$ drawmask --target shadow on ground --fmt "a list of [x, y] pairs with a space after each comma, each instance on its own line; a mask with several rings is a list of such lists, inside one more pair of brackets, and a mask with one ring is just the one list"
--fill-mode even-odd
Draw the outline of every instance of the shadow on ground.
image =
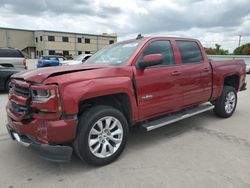
[[[202, 122], [216, 119], [218, 122], [218, 118], [214, 117], [213, 112], [207, 112], [200, 115], [200, 117], [192, 117], [188, 119], [163, 127], [150, 132], [146, 132], [137, 127], [131, 128], [126, 148], [121, 157], [115, 162], [105, 167], [98, 167], [99, 168], [108, 168], [116, 166], [121, 161], [126, 159], [126, 156], [132, 153], [139, 153], [140, 151], [158, 143], [167, 142], [171, 140], [179, 137], [192, 131], [197, 131], [195, 130], [201, 129], [205, 126]], [[61, 164], [48, 162], [38, 157], [36, 153], [13, 142], [11, 142], [8, 149], [13, 150], [18, 150], [12, 152], [18, 155], [21, 153], [22, 157], [18, 159], [22, 165], [24, 169], [29, 169], [30, 166], [36, 166], [36, 168], [39, 168], [39, 173], [51, 173], [53, 177], [53, 172], [57, 172], [57, 177], [60, 173], [64, 175], [71, 174], [89, 172], [98, 168], [93, 167], [81, 161], [77, 158], [75, 154], [73, 155], [71, 163]], [[17, 159], [16, 157], [12, 159]]]

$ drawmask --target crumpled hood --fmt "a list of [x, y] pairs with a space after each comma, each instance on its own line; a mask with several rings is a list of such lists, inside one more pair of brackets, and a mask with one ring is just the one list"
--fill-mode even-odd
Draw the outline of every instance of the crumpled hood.
[[92, 70], [95, 69], [99, 69], [104, 68], [109, 66], [101, 65], [89, 65], [85, 64], [85, 65], [80, 64], [82, 65], [63, 66], [57, 67], [59, 66], [54, 67], [50, 67], [34, 69], [33, 70], [23, 71], [13, 75], [12, 78], [20, 79], [28, 81], [37, 83], [41, 83], [46, 79], [50, 77], [64, 74], [82, 71]]

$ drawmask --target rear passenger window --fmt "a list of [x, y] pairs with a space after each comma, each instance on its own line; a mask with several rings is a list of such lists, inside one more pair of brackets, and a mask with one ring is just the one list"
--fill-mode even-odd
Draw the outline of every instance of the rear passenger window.
[[24, 56], [19, 50], [11, 49], [0, 49], [0, 57], [12, 57], [23, 58]]
[[59, 59], [55, 57], [50, 57], [49, 60], [56, 61]]
[[183, 64], [196, 63], [201, 63], [203, 62], [203, 58], [199, 47], [197, 43], [196, 42], [184, 41], [176, 41], [177, 45], [177, 46], [179, 49], [182, 61]]
[[144, 50], [143, 55], [143, 56], [153, 54], [161, 54], [163, 58], [163, 62], [162, 65], [158, 65], [156, 66], [169, 65], [174, 65], [175, 63], [172, 47], [169, 41], [154, 41]]

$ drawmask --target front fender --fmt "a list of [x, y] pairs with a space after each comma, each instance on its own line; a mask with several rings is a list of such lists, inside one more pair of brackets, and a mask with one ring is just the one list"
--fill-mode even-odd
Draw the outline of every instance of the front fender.
[[138, 111], [135, 97], [134, 93], [131, 79], [128, 77], [112, 77], [110, 78], [105, 78], [93, 79], [81, 82], [73, 83], [66, 86], [61, 90], [61, 94], [63, 103], [63, 112], [66, 114], [77, 114], [79, 110], [79, 103], [82, 101], [93, 98], [103, 96], [124, 93], [128, 95], [130, 100], [132, 115], [132, 120], [137, 119], [138, 115]]

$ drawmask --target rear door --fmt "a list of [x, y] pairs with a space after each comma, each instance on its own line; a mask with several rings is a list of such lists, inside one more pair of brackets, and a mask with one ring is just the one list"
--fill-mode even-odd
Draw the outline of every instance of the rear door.
[[139, 60], [143, 58], [143, 56], [151, 54], [161, 54], [163, 57], [163, 64], [159, 66], [148, 67], [144, 70], [138, 69], [134, 66], [135, 81], [137, 89], [138, 102], [140, 119], [144, 119], [152, 117], [169, 112], [176, 111], [181, 107], [182, 103], [182, 89], [180, 85], [181, 78], [179, 72], [180, 67], [176, 62], [171, 43], [169, 40], [155, 40], [148, 43], [144, 48], [139, 56]]
[[212, 71], [210, 65], [204, 57], [200, 48], [201, 46], [195, 41], [181, 41], [177, 40], [176, 43], [177, 48], [178, 48], [182, 63], [181, 67], [181, 71], [182, 83], [181, 83], [183, 90], [183, 103], [184, 107], [192, 106], [192, 105], [207, 101], [211, 97], [212, 79]]

